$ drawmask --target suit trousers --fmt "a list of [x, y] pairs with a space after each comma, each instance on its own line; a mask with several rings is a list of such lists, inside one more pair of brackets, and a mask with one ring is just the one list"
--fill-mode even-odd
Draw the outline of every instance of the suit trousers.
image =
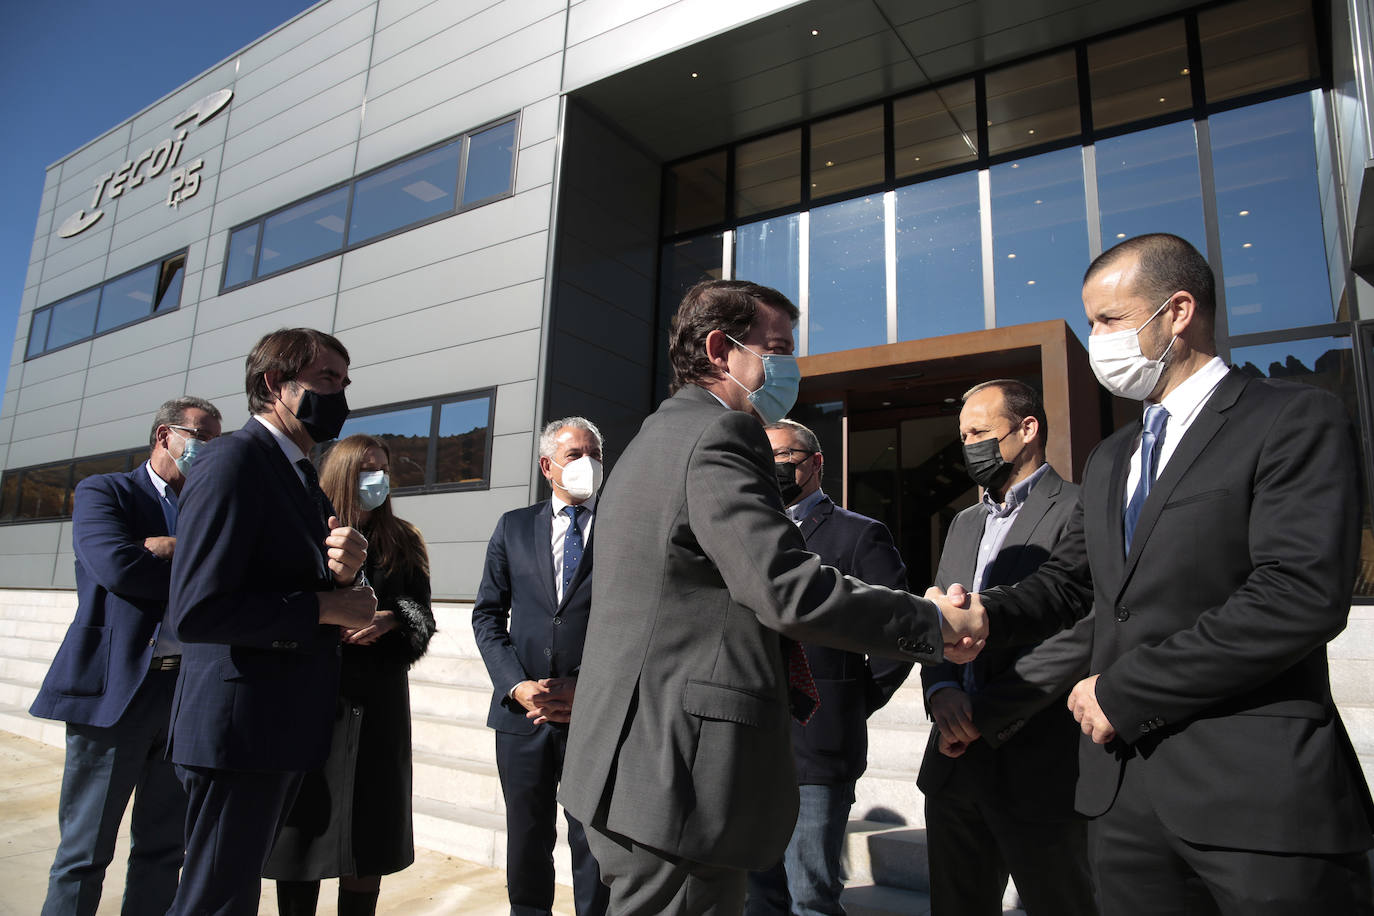
[[854, 781], [836, 785], [804, 784], [799, 786], [799, 810], [796, 824], [781, 862], [771, 868], [749, 873], [745, 916], [844, 916], [845, 911], [840, 901], [843, 885], [842, 857], [848, 818], [854, 799]]
[[[547, 916], [551, 913], [555, 891], [554, 848], [556, 843], [557, 791], [562, 772], [568, 728], [545, 723], [528, 736], [497, 731], [496, 736], [497, 765], [505, 801], [507, 826], [507, 883], [512, 916]], [[572, 863], [575, 905], [578, 916], [602, 916], [606, 911], [609, 893], [601, 880], [598, 864], [588, 848], [586, 834], [580, 822], [565, 812]]]
[[303, 773], [275, 771], [240, 771], [177, 765], [176, 770], [189, 799], [186, 827], [186, 858], [180, 886], [168, 916], [257, 916], [264, 866], [300, 784]]
[[1264, 852], [1195, 845], [1177, 837], [1161, 822], [1152, 803], [1139, 759], [1126, 764], [1119, 792], [1111, 809], [1091, 823], [1091, 840], [1102, 911], [1113, 916], [1171, 916], [1185, 912], [1191, 916], [1306, 916], [1317, 913], [1362, 916], [1374, 915], [1374, 898], [1369, 861], [1364, 851], [1334, 855]]
[[589, 828], [587, 834], [589, 845], [601, 867], [602, 878], [610, 888], [609, 914], [615, 916], [741, 916], [745, 902], [747, 871], [697, 862], [654, 849], [612, 832]]
[[1009, 873], [1013, 877], [1027, 916], [1094, 916], [1098, 912], [1088, 858], [1088, 822], [1074, 818], [1053, 819], [1029, 814], [1020, 816], [1003, 805], [982, 801], [975, 793], [959, 791], [962, 773], [957, 771], [942, 790], [926, 795], [926, 820], [932, 916], [1000, 916]]
[[186, 797], [170, 762], [163, 759], [171, 704], [177, 676], [175, 671], [150, 671], [118, 722], [108, 728], [74, 723], [67, 724], [65, 764], [58, 813], [60, 839], [51, 871], [42, 916], [92, 916], [99, 905], [105, 872], [113, 858], [118, 830], [131, 796], [134, 800], [130, 831], [131, 841], [122, 911], [125, 916], [165, 913], [175, 894], [182, 862]]

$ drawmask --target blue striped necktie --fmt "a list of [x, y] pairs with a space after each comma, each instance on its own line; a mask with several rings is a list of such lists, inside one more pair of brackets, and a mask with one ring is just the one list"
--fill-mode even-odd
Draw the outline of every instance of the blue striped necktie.
[[1163, 439], [1163, 433], [1169, 414], [1159, 403], [1148, 407], [1145, 412], [1141, 440], [1140, 472], [1136, 487], [1125, 509], [1124, 518], [1125, 550], [1129, 554], [1135, 529], [1144, 503], [1149, 494], [1155, 475], [1158, 449]]

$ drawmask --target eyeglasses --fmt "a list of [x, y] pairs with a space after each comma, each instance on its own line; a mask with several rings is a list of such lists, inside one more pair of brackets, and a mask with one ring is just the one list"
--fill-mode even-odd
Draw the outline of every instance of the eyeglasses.
[[785, 461], [790, 458], [794, 453], [803, 456], [803, 459], [817, 453], [802, 449], [788, 448], [777, 448], [773, 450], [773, 458]]
[[201, 430], [189, 427], [173, 424], [168, 424], [169, 428], [181, 431], [202, 442], [208, 442], [214, 439], [216, 436], [207, 430]]

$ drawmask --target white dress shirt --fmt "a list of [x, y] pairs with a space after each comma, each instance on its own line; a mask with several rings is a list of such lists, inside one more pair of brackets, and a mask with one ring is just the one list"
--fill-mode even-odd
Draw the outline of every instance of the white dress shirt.
[[[1156, 444], [1156, 459], [1155, 480], [1160, 479], [1166, 464], [1176, 449], [1183, 436], [1229, 370], [1220, 357], [1213, 357], [1209, 362], [1181, 383], [1160, 402], [1168, 414], [1161, 443]], [[1140, 478], [1140, 440], [1137, 436], [1135, 448], [1131, 456], [1129, 472], [1123, 496], [1123, 509], [1128, 504]], [[1143, 406], [1153, 403], [1146, 401]]]
[[307, 457], [297, 444], [269, 421], [260, 415], [254, 415], [253, 419], [261, 423], [269, 432], [280, 448], [295, 472], [303, 487], [309, 490], [309, 484], [303, 472], [296, 462]]

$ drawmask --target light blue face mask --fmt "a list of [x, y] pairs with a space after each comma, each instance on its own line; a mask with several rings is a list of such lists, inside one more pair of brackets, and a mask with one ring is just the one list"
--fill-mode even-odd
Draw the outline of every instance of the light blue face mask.
[[389, 477], [386, 471], [377, 470], [373, 471], [362, 471], [359, 475], [358, 492], [359, 506], [366, 511], [371, 511], [379, 507], [388, 498], [390, 486]]
[[174, 458], [175, 465], [183, 478], [187, 476], [202, 443], [199, 439], [176, 433], [183, 440], [184, 444], [181, 456]]
[[761, 360], [764, 368], [764, 379], [759, 389], [751, 391], [727, 371], [726, 375], [748, 393], [748, 400], [765, 424], [773, 424], [784, 418], [796, 402], [801, 377], [796, 356], [777, 354], [759, 354], [731, 336], [725, 334], [733, 343]]

